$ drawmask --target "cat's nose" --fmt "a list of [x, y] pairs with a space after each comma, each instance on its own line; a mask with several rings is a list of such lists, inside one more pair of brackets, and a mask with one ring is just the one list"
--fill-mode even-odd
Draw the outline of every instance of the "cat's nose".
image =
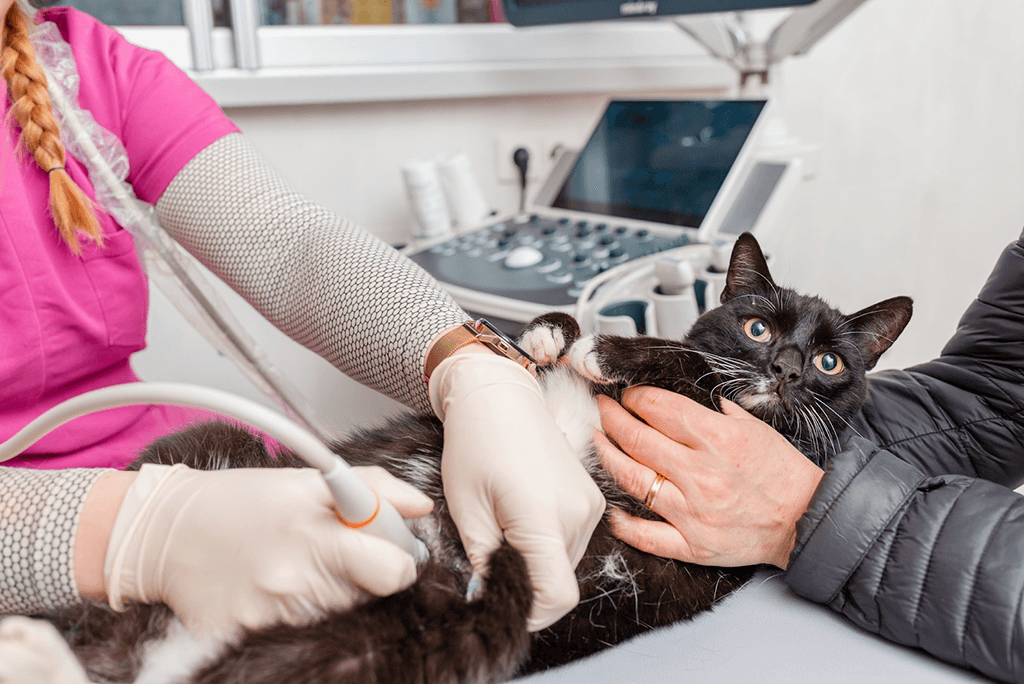
[[798, 350], [790, 348], [780, 351], [776, 356], [771, 366], [772, 370], [779, 381], [785, 382], [794, 380], [800, 377], [803, 367], [803, 356]]

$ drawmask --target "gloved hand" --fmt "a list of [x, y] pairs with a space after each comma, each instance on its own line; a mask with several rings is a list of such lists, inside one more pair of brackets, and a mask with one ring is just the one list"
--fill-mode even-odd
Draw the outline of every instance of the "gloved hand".
[[430, 379], [430, 398], [435, 411], [444, 422], [445, 440], [442, 461], [442, 479], [447, 502], [476, 575], [483, 576], [488, 555], [505, 539], [524, 555], [534, 590], [534, 601], [528, 627], [535, 632], [555, 622], [579, 602], [579, 591], [574, 571], [604, 510], [605, 500], [547, 411], [537, 382], [524, 368], [507, 359], [488, 352], [455, 354], [438, 365]]
[[[104, 564], [104, 581], [110, 606], [122, 610], [124, 600], [167, 603], [192, 633], [199, 635], [232, 630], [237, 626], [256, 627], [280, 621], [298, 625], [323, 614], [326, 608], [346, 609], [371, 594], [381, 596], [404, 589], [416, 579], [414, 558], [392, 543], [345, 526], [335, 515], [331, 496], [318, 471], [311, 469], [241, 469], [214, 471], [192, 470], [184, 466], [144, 465], [127, 492], [114, 524]], [[378, 468], [354, 468], [356, 473], [405, 517], [424, 516], [433, 506], [431, 499]]]

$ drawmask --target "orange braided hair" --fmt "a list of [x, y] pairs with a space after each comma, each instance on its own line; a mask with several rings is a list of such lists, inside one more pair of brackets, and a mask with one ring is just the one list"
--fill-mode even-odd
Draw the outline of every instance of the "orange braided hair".
[[49, 210], [61, 236], [73, 253], [80, 254], [81, 250], [75, 231], [81, 231], [102, 246], [102, 235], [91, 201], [64, 169], [66, 154], [47, 88], [46, 75], [36, 61], [34, 49], [29, 38], [29, 20], [17, 4], [13, 4], [5, 16], [3, 28], [3, 43], [0, 52], [0, 71], [7, 83], [12, 103], [11, 112], [21, 128], [19, 140], [33, 157], [36, 163], [49, 177]]

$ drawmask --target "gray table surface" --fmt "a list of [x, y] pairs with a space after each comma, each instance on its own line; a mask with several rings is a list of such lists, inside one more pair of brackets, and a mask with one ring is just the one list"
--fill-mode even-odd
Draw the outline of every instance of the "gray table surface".
[[678, 683], [729, 684], [748, 682], [773, 682], [827, 684], [864, 683], [937, 684], [993, 681], [974, 673], [943, 663], [920, 651], [900, 646], [863, 631], [825, 607], [800, 599], [785, 586], [780, 575], [761, 571], [753, 581], [719, 604], [715, 609], [691, 621], [655, 631], [570, 665], [517, 680], [524, 684]]

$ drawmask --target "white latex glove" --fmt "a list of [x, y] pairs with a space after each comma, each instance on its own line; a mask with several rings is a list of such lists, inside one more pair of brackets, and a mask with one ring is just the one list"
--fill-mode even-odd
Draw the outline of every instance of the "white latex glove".
[[[129, 489], [116, 517], [104, 564], [104, 580], [110, 606], [122, 610], [124, 600], [167, 603], [193, 634], [230, 633], [236, 626], [255, 627], [282, 621], [296, 625], [310, 621], [329, 608], [344, 609], [371, 595], [384, 596], [408, 587], [417, 577], [413, 557], [392, 543], [345, 526], [336, 516], [331, 496], [318, 471], [311, 469], [246, 469], [199, 471], [182, 466], [144, 465]], [[432, 510], [432, 500], [379, 468], [353, 468], [381, 496], [391, 502], [404, 517], [418, 517]]]
[[532, 632], [551, 625], [579, 603], [579, 591], [574, 571], [605, 508], [605, 500], [546, 409], [539, 385], [529, 372], [512, 361], [488, 352], [455, 354], [438, 365], [430, 379], [430, 396], [435, 411], [444, 422], [442, 473], [445, 496], [476, 576], [483, 576], [490, 553], [499, 546], [502, 536], [524, 555], [534, 590], [534, 601], [528, 626]]

